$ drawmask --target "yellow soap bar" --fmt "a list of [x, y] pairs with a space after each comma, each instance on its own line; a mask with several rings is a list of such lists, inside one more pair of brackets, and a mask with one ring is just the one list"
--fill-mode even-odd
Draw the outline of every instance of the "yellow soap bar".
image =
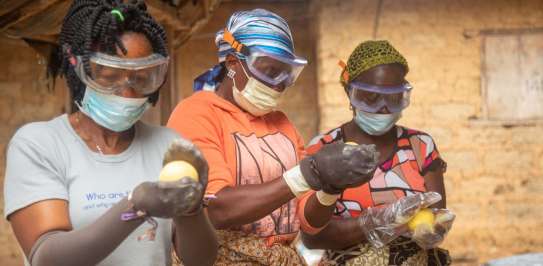
[[166, 164], [161, 171], [159, 177], [159, 181], [165, 181], [167, 182], [176, 181], [184, 177], [189, 177], [198, 182], [199, 177], [198, 173], [194, 167], [189, 163], [185, 161], [177, 160], [178, 161], [173, 161]]
[[408, 226], [411, 231], [415, 231], [415, 229], [422, 225], [422, 226], [426, 227], [433, 228], [435, 217], [433, 213], [430, 209], [422, 209], [408, 222]]
[[359, 145], [355, 142], [349, 141], [350, 142], [345, 142], [346, 145]]

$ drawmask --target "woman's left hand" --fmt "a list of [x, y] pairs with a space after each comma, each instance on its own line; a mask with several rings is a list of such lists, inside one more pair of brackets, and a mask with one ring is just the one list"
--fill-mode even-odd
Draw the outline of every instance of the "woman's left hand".
[[168, 218], [172, 218], [194, 214], [201, 210], [203, 205], [203, 197], [207, 185], [209, 168], [207, 162], [199, 149], [190, 141], [183, 139], [177, 139], [172, 142], [164, 157], [163, 166], [173, 161], [184, 161], [195, 167], [198, 174], [197, 181], [189, 177], [184, 177], [179, 180], [171, 182], [145, 182], [136, 187], [133, 192], [130, 201], [133, 203], [135, 210], [145, 211], [149, 216]]
[[183, 216], [187, 216], [198, 212], [202, 207], [204, 191], [204, 186], [191, 178], [184, 177], [179, 180], [171, 182], [144, 182], [137, 186], [133, 192], [130, 200], [134, 206], [134, 210], [145, 211], [147, 215], [155, 217], [168, 218], [173, 218]]
[[441, 244], [445, 238], [445, 237], [451, 228], [456, 216], [453, 212], [447, 209], [434, 209], [433, 211], [435, 218], [433, 230], [427, 230], [417, 231], [413, 232], [411, 237], [421, 248], [425, 249], [429, 249], [434, 248]]
[[420, 209], [425, 208], [441, 200], [440, 194], [436, 192], [425, 192], [404, 197], [387, 206], [379, 207], [370, 207], [358, 217], [358, 221], [359, 225], [365, 233], [366, 240], [375, 247], [379, 248], [384, 246], [391, 242], [404, 233], [408, 229], [405, 225]]

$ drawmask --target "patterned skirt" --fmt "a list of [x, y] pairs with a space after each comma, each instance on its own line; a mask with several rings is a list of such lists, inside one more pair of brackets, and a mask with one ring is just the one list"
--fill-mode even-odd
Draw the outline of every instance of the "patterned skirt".
[[382, 248], [376, 248], [367, 243], [358, 245], [342, 251], [326, 251], [325, 259], [319, 264], [323, 266], [341, 265], [350, 266], [387, 266], [391, 265], [408, 266], [445, 266], [451, 264], [451, 260], [447, 250], [436, 248], [428, 250], [423, 250], [415, 243], [410, 239], [401, 237], [390, 244]]
[[[218, 266], [264, 266], [268, 265], [305, 266], [302, 260], [298, 255], [294, 247], [289, 244], [281, 243], [269, 244], [265, 239], [258, 236], [237, 231], [221, 230], [216, 231], [219, 243], [219, 247], [217, 259], [215, 265]], [[173, 265], [183, 265], [176, 256]]]

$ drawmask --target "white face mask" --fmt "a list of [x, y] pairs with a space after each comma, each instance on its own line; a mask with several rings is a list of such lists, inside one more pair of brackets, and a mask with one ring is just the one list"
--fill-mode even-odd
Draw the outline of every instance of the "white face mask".
[[234, 77], [235, 73], [233, 70], [229, 70], [228, 75], [233, 81], [233, 97], [236, 103], [245, 110], [255, 116], [261, 116], [271, 112], [277, 107], [277, 103], [282, 93], [275, 90], [254, 78], [249, 76], [245, 73], [248, 78], [248, 80], [242, 91], [237, 88]]
[[147, 97], [143, 98], [128, 98], [110, 94], [104, 94], [94, 90], [93, 88], [87, 86], [85, 93], [80, 105], [76, 102], [80, 111], [91, 118], [95, 122], [104, 127], [116, 132], [122, 132], [132, 127], [143, 115], [150, 105], [149, 105]]

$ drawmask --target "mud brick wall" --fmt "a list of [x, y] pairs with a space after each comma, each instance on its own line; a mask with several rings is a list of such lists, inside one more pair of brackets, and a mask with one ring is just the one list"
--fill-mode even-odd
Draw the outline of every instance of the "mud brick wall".
[[[475, 265], [489, 259], [517, 253], [543, 251], [543, 216], [541, 210], [543, 199], [543, 123], [527, 126], [504, 127], [498, 123], [478, 122], [484, 100], [481, 94], [481, 36], [466, 38], [464, 32], [475, 32], [486, 29], [543, 28], [543, 1], [531, 0], [509, 1], [505, 0], [449, 1], [415, 0], [383, 0], [377, 30], [377, 39], [388, 39], [407, 59], [411, 68], [407, 78], [414, 86], [410, 107], [405, 111], [400, 124], [427, 132], [433, 136], [443, 157], [448, 163], [448, 171], [445, 176], [448, 206], [458, 214], [457, 221], [444, 246], [450, 249], [456, 262]], [[350, 119], [351, 115], [346, 97], [338, 82], [340, 70], [337, 64], [338, 59], [346, 60], [350, 53], [359, 42], [372, 38], [378, 1], [362, 0], [331, 0], [313, 2], [317, 7], [317, 64], [318, 89], [320, 117], [320, 131], [326, 131]]]

